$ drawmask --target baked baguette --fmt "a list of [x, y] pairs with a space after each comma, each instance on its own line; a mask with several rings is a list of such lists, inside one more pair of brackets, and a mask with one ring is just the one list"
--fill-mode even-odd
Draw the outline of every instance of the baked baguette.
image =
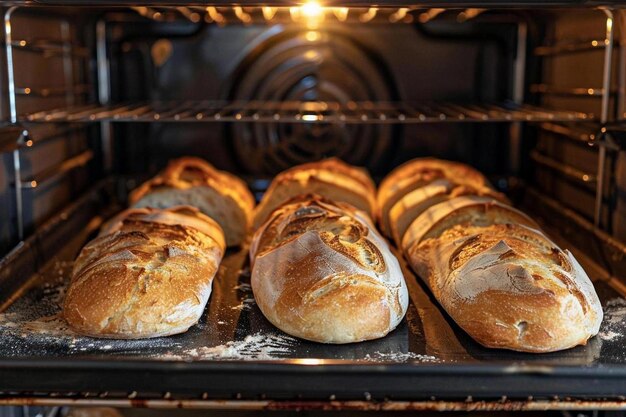
[[237, 246], [243, 242], [250, 228], [255, 204], [255, 200], [244, 182], [235, 176], [224, 171], [219, 171], [202, 159], [191, 157], [185, 157], [171, 161], [165, 170], [130, 193], [129, 202], [134, 207], [144, 207], [165, 208], [181, 205], [186, 205], [197, 207], [200, 211], [216, 221], [224, 231], [226, 239], [227, 246]]
[[432, 158], [418, 158], [405, 163], [395, 169], [383, 179], [378, 189], [377, 200], [377, 217], [382, 233], [389, 237], [393, 237], [390, 221], [390, 211], [394, 205], [408, 193], [439, 179], [447, 179], [457, 184], [471, 186], [478, 189], [490, 188], [489, 182], [482, 174], [470, 166], [460, 163]]
[[411, 222], [415, 219], [425, 210], [435, 205], [454, 198], [462, 196], [484, 196], [492, 198], [500, 202], [508, 203], [508, 199], [503, 194], [499, 193], [488, 187], [482, 186], [478, 187], [470, 185], [461, 185], [448, 179], [443, 178], [434, 181], [420, 188], [413, 190], [402, 197], [389, 211], [389, 223], [393, 238], [397, 246], [401, 245], [402, 239]]
[[[455, 322], [475, 340], [487, 347], [539, 353], [563, 350], [586, 342], [599, 331], [603, 313], [600, 303], [589, 278], [569, 251], [563, 251], [536, 229], [523, 225], [510, 223], [472, 226], [476, 221], [456, 225], [414, 243], [405, 251], [410, 264], [426, 282], [436, 298]], [[425, 216], [421, 221], [430, 222]]]
[[383, 337], [397, 326], [405, 315], [408, 304], [408, 291], [398, 262], [383, 239], [375, 230], [368, 215], [347, 204], [331, 202], [319, 196], [306, 195], [294, 198], [272, 213], [270, 217], [254, 235], [250, 253], [253, 260], [251, 282], [256, 301], [266, 318], [278, 328], [293, 336], [322, 343], [349, 343]]
[[64, 302], [63, 315], [70, 326], [79, 333], [94, 337], [126, 339], [148, 338], [182, 333], [198, 321], [210, 296], [212, 281], [225, 250], [225, 243], [222, 230], [218, 224], [192, 207], [175, 207], [165, 210], [143, 208], [126, 210], [103, 227], [101, 235], [87, 244], [77, 258]]
[[254, 228], [260, 227], [273, 211], [286, 201], [298, 195], [310, 193], [317, 194], [334, 201], [347, 203], [373, 216], [375, 211], [375, 186], [372, 180], [365, 170], [346, 164], [335, 157], [321, 161], [299, 165], [282, 172], [275, 177], [257, 208], [255, 213]]
[[536, 222], [522, 212], [510, 206], [503, 204], [492, 198], [468, 195], [451, 199], [435, 205], [426, 210], [411, 222], [402, 239], [402, 248], [405, 252], [415, 243], [430, 238], [436, 238], [448, 229], [460, 224], [471, 226], [488, 226], [494, 224], [503, 224], [510, 223], [523, 225], [538, 229]]

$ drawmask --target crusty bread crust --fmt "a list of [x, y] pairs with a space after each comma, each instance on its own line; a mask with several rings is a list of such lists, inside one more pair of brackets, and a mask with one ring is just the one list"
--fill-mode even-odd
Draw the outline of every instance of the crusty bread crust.
[[250, 228], [255, 204], [255, 200], [244, 182], [235, 176], [224, 171], [219, 171], [202, 159], [190, 157], [185, 157], [171, 161], [162, 173], [145, 183], [130, 193], [129, 202], [134, 207], [143, 207], [166, 208], [179, 205], [188, 205], [197, 207], [204, 213], [218, 222], [224, 231], [228, 247], [242, 244]]
[[570, 253], [559, 248], [539, 231], [526, 226], [513, 224], [496, 224], [485, 227], [459, 225], [451, 227], [439, 236], [414, 243], [406, 252], [412, 267], [423, 277], [437, 299], [459, 326], [480, 343], [488, 347], [530, 352], [551, 352], [583, 344], [598, 332], [603, 313], [599, 300], [588, 277]]
[[489, 182], [480, 172], [465, 164], [431, 158], [418, 158], [407, 162], [395, 169], [383, 179], [378, 189], [377, 200], [377, 217], [382, 233], [389, 237], [393, 237], [390, 222], [390, 211], [397, 202], [408, 193], [439, 179], [448, 179], [459, 185], [467, 185], [478, 189], [490, 187]]
[[152, 208], [131, 208], [123, 211], [104, 224], [100, 229], [99, 236], [114, 233], [121, 229], [127, 220], [136, 219], [146, 222], [151, 222], [173, 226], [180, 225], [193, 228], [208, 236], [216, 242], [223, 252], [226, 247], [224, 237], [224, 233], [219, 224], [209, 217], [200, 212], [198, 208], [190, 206], [175, 206], [164, 210], [159, 210]]
[[368, 216], [345, 204], [336, 204], [317, 196], [299, 196], [273, 212], [268, 220], [254, 235], [251, 247], [253, 261], [251, 282], [256, 301], [264, 315], [277, 327], [293, 336], [324, 343], [350, 343], [382, 337], [395, 328], [403, 318], [408, 306], [408, 293], [399, 264], [380, 235], [372, 228]]
[[211, 292], [212, 281], [224, 253], [224, 238], [219, 236], [221, 230], [216, 223], [192, 208], [176, 208], [172, 210], [131, 209], [123, 213], [107, 225], [103, 234], [87, 244], [77, 258], [64, 302], [63, 315], [70, 326], [79, 333], [94, 337], [126, 339], [146, 338], [170, 335], [184, 332], [200, 318]]
[[373, 216], [375, 209], [375, 185], [365, 170], [356, 167], [350, 166], [335, 158], [296, 166], [277, 175], [270, 185], [256, 210], [254, 218], [254, 229], [259, 228], [269, 216], [271, 212], [288, 200], [298, 195], [311, 193], [320, 195], [333, 201], [344, 202], [366, 212], [369, 216]]
[[489, 197], [503, 203], [508, 203], [508, 199], [504, 195], [493, 190], [487, 187], [478, 187], [470, 185], [461, 185], [449, 179], [442, 178], [434, 181], [422, 187], [416, 189], [406, 194], [393, 206], [389, 212], [389, 223], [393, 238], [397, 246], [400, 246], [405, 233], [414, 219], [416, 219], [422, 212], [435, 205], [462, 196], [478, 196]]
[[522, 212], [510, 206], [503, 204], [492, 198], [469, 195], [458, 197], [444, 201], [429, 208], [420, 214], [409, 226], [402, 239], [402, 249], [406, 250], [415, 243], [430, 238], [436, 238], [448, 229], [456, 225], [479, 226], [488, 226], [492, 224], [509, 223], [515, 223], [539, 229], [535, 221]]

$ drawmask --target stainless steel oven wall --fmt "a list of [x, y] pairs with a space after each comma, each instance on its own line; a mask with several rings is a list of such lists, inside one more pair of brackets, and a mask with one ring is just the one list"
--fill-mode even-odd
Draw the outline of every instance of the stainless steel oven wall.
[[[86, 23], [85, 15], [63, 9], [17, 8], [4, 8], [2, 12], [5, 19], [2, 54], [3, 68], [1, 115], [4, 123], [12, 123], [21, 114], [83, 104], [92, 100], [94, 92], [90, 70], [92, 51], [90, 46], [89, 31], [84, 31]], [[22, 128], [28, 132], [28, 136], [15, 135], [15, 151], [2, 153], [0, 169], [0, 212], [2, 219], [0, 227], [0, 247], [3, 252], [15, 245], [19, 237], [18, 227], [21, 221], [25, 236], [83, 192], [97, 177], [97, 173], [87, 167], [100, 156], [93, 146], [92, 127], [46, 124], [21, 124]], [[23, 219], [16, 218], [18, 203], [22, 206]], [[16, 194], [14, 185], [17, 180], [21, 189], [19, 198]], [[15, 161], [19, 162], [19, 178], [15, 177]], [[7, 70], [7, 58], [12, 60], [12, 72]]]
[[[544, 44], [552, 46], [533, 49], [533, 54], [542, 60], [541, 82], [530, 85], [530, 98], [545, 106], [578, 110], [592, 113], [601, 119], [603, 110], [602, 100], [603, 94], [604, 65], [608, 46], [605, 41], [607, 34], [607, 18], [613, 18], [614, 44], [611, 62], [612, 75], [609, 81], [611, 93], [607, 108], [608, 121], [614, 121], [624, 113], [623, 101], [624, 89], [624, 52], [620, 46], [623, 11], [605, 12], [601, 10], [575, 11], [560, 10], [552, 12], [546, 22]], [[599, 182], [598, 172], [599, 146], [589, 146], [589, 142], [598, 142], [602, 138], [597, 124], [560, 125], [553, 123], [539, 124], [536, 144], [528, 152], [529, 176], [540, 191], [551, 196], [590, 220], [594, 219], [596, 187]], [[623, 151], [607, 151], [606, 166], [603, 187], [604, 202], [601, 208], [600, 225], [622, 241], [626, 240], [626, 198], [624, 192], [626, 180]]]

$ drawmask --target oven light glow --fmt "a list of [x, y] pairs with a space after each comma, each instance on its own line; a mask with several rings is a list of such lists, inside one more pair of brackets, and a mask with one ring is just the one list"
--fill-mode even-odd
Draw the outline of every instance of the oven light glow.
[[233, 10], [237, 18], [243, 22], [245, 24], [246, 24], [250, 23], [252, 19], [251, 15], [244, 11], [242, 7], [240, 6], [235, 6], [234, 5]]
[[207, 6], [206, 9], [207, 14], [205, 18], [205, 20], [209, 23], [214, 22], [218, 24], [222, 24], [226, 23], [225, 20], [224, 16], [220, 13], [218, 12], [217, 8], [212, 6]]
[[302, 20], [306, 25], [310, 29], [317, 29], [322, 21], [324, 20], [325, 14], [325, 8], [315, 1], [310, 1], [300, 6], [290, 8], [290, 12], [292, 20], [296, 22]]
[[309, 50], [304, 53], [304, 59], [305, 57], [308, 61], [315, 62], [320, 62], [321, 60], [321, 56], [319, 52], [315, 50]]
[[360, 22], [366, 23], [370, 21], [376, 17], [378, 8], [370, 7], [367, 12], [362, 14], [359, 18]]
[[315, 31], [307, 31], [305, 35], [306, 40], [310, 42], [315, 42], [319, 40], [320, 38], [321, 37], [319, 32]]
[[443, 13], [447, 9], [439, 8], [433, 8], [419, 15], [419, 21], [422, 23], [426, 23], [432, 20], [439, 15]]
[[310, 358], [302, 358], [300, 359], [294, 359], [294, 363], [295, 362], [302, 365], [318, 365], [323, 363], [323, 360]]
[[389, 20], [390, 22], [394, 23], [398, 22], [402, 20], [406, 17], [409, 10], [408, 8], [399, 8], [396, 12], [390, 15]]
[[262, 12], [265, 20], [270, 21], [273, 19], [276, 14], [278, 10], [276, 7], [263, 6], [262, 8]]
[[343, 22], [347, 20], [349, 11], [349, 8], [345, 7], [336, 7], [332, 9], [333, 13], [337, 19], [338, 21]]
[[319, 120], [319, 116], [311, 114], [306, 114], [302, 116], [302, 120], [305, 121], [309, 121], [314, 122], [312, 121], [317, 121]]
[[323, 12], [323, 8], [318, 3], [314, 1], [310, 1], [301, 6], [301, 11], [303, 16], [308, 19], [316, 19], [321, 16]]

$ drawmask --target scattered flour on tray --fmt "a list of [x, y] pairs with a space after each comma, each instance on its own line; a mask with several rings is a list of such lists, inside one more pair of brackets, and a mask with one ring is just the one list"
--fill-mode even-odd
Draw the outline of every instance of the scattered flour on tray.
[[247, 298], [240, 301], [242, 302], [239, 305], [231, 307], [232, 310], [247, 311], [251, 310], [252, 308], [256, 303], [254, 298]]
[[442, 361], [435, 356], [427, 355], [417, 354], [413, 352], [399, 352], [391, 353], [375, 352], [372, 354], [367, 354], [364, 359], [366, 361], [379, 362], [383, 361], [394, 362], [413, 362], [434, 363], [438, 363]]
[[599, 337], [603, 340], [612, 341], [624, 338], [626, 335], [626, 299], [622, 298], [617, 298], [607, 302], [604, 311], [604, 318], [600, 330]]
[[231, 341], [225, 344], [213, 347], [203, 347], [186, 350], [178, 354], [168, 354], [159, 356], [159, 359], [168, 360], [188, 360], [192, 361], [199, 360], [274, 360], [283, 359], [289, 356], [293, 349], [294, 345], [298, 342], [295, 338], [285, 335], [269, 335], [260, 333], [253, 335], [248, 335], [245, 339], [238, 341]]
[[256, 303], [253, 294], [251, 286], [249, 283], [241, 283], [232, 289], [236, 291], [240, 291], [245, 294], [245, 298], [241, 299], [240, 304], [235, 306], [231, 307], [232, 310], [246, 311], [250, 311]]

